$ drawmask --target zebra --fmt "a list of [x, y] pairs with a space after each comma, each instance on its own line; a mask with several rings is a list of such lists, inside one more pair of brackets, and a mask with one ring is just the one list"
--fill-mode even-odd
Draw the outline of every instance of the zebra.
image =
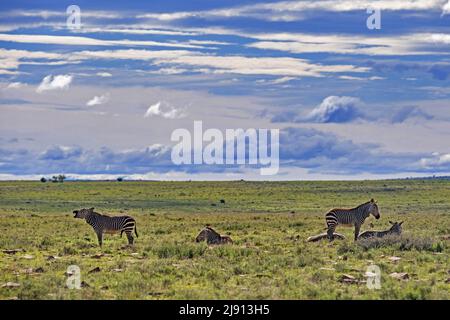
[[333, 209], [328, 212], [325, 216], [327, 227], [327, 235], [330, 242], [334, 239], [334, 232], [338, 224], [347, 225], [354, 225], [355, 228], [354, 233], [354, 240], [356, 241], [358, 237], [361, 225], [362, 225], [367, 217], [371, 214], [377, 219], [381, 217], [376, 203], [373, 198], [371, 200], [354, 208], [350, 209]]
[[402, 233], [402, 229], [401, 225], [402, 225], [404, 221], [398, 222], [394, 222], [390, 221], [388, 222], [392, 225], [390, 229], [383, 231], [366, 231], [362, 233], [358, 236], [358, 239], [365, 239], [374, 237], [377, 238], [381, 238], [388, 235], [399, 235]]
[[133, 229], [137, 238], [138, 236], [135, 219], [129, 216], [120, 216], [112, 217], [94, 212], [94, 208], [87, 209], [74, 210], [74, 218], [85, 219], [88, 224], [92, 226], [97, 236], [100, 248], [102, 244], [103, 233], [107, 233], [112, 234], [120, 232], [120, 237], [125, 231], [128, 241], [129, 245], [133, 245], [134, 239], [132, 235]]
[[195, 240], [198, 242], [205, 241], [206, 239], [207, 244], [222, 244], [231, 243], [233, 242], [230, 236], [223, 236], [218, 233], [212, 228], [210, 226], [206, 226], [205, 228], [200, 231]]

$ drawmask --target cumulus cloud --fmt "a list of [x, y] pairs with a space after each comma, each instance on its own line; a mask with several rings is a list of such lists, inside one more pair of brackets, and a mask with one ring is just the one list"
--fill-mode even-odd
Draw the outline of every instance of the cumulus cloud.
[[442, 15], [450, 14], [450, 1], [449, 1], [443, 6], [442, 11]]
[[414, 106], [406, 106], [404, 107], [403, 107], [392, 117], [391, 122], [394, 123], [401, 123], [406, 121], [410, 119], [422, 119], [429, 120], [433, 119], [433, 116], [428, 114], [418, 107]]
[[67, 89], [72, 81], [73, 77], [74, 76], [68, 75], [60, 75], [52, 76], [54, 75], [49, 75], [45, 77], [44, 77], [42, 81], [36, 90], [36, 92], [40, 93], [45, 91], [63, 89]]
[[183, 109], [178, 109], [174, 107], [168, 103], [164, 101], [159, 101], [148, 108], [144, 116], [145, 118], [150, 117], [157, 116], [168, 119], [178, 119], [186, 116]]
[[109, 100], [109, 94], [103, 94], [105, 95], [95, 96], [86, 103], [86, 106], [92, 106], [104, 104], [108, 102]]
[[322, 103], [315, 108], [306, 116], [306, 120], [321, 123], [343, 123], [353, 121], [361, 116], [360, 112], [358, 108], [361, 104], [360, 99], [354, 97], [340, 96], [329, 96], [322, 101]]
[[443, 169], [450, 170], [450, 154], [448, 153], [433, 153], [431, 156], [423, 158], [420, 161], [421, 166], [426, 169]]

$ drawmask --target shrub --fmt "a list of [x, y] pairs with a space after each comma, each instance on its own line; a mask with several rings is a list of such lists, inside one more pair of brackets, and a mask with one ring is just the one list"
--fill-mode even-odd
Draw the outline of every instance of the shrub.
[[443, 252], [445, 245], [440, 242], [435, 243], [431, 238], [423, 238], [409, 235], [409, 236], [401, 235], [403, 236], [390, 235], [382, 238], [376, 238], [362, 239], [357, 242], [359, 246], [366, 250], [376, 248], [389, 247], [393, 247], [399, 250], [404, 251], [415, 250], [420, 251]]
[[337, 248], [337, 252], [340, 256], [341, 255], [348, 253], [353, 253], [351, 254], [357, 253], [358, 249], [357, 245], [356, 247], [352, 242], [344, 242]]
[[170, 258], [174, 257], [180, 259], [191, 259], [197, 256], [202, 256], [205, 252], [208, 246], [204, 245], [199, 246], [193, 245], [185, 245], [167, 244], [163, 245], [153, 249], [154, 253], [160, 258]]

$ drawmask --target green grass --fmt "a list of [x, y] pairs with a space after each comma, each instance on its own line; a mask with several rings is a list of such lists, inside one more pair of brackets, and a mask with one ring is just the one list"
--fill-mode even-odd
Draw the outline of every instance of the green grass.
[[[78, 182], [52, 183], [28, 182], [0, 182], [0, 294], [0, 299], [228, 299], [450, 299], [450, 284], [445, 283], [450, 276], [448, 236], [450, 232], [450, 182], [443, 180], [395, 180], [391, 181], [328, 182]], [[344, 241], [308, 243], [305, 238], [324, 231], [324, 214], [329, 208], [355, 206], [373, 197], [379, 201], [381, 220], [368, 219], [361, 229], [383, 229], [389, 227], [388, 220], [405, 221], [402, 238], [356, 244], [352, 241], [353, 228], [338, 227], [337, 231], [348, 236]], [[98, 247], [94, 232], [84, 221], [73, 218], [72, 211], [84, 207], [95, 207], [97, 212], [120, 215], [127, 214], [136, 218], [139, 236], [133, 249], [126, 247], [126, 237], [121, 238], [117, 235], [105, 235], [103, 250]], [[222, 234], [230, 234], [234, 241], [232, 245], [216, 246], [194, 243], [195, 236], [205, 224], [210, 224]], [[339, 281], [344, 273], [363, 281], [367, 267], [374, 262], [382, 269], [381, 290], [369, 290], [364, 283], [348, 284]], [[74, 264], [81, 268], [82, 280], [90, 286], [78, 290], [66, 288], [66, 267]], [[397, 280], [388, 275], [394, 272], [407, 272], [410, 280]], [[23, 249], [13, 255], [2, 253], [4, 249]], [[20, 283], [16, 288], [1, 287], [6, 282]], [[396, 262], [389, 260], [393, 256], [402, 258]], [[98, 266], [100, 272], [88, 273]], [[58, 258], [49, 260], [50, 255]]]

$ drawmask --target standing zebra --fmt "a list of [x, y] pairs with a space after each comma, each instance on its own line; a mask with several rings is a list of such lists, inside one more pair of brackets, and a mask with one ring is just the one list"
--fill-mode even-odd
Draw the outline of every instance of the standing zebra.
[[332, 241], [334, 238], [334, 232], [338, 224], [347, 225], [354, 225], [355, 229], [354, 233], [354, 237], [355, 241], [357, 240], [361, 226], [364, 222], [367, 217], [371, 214], [377, 219], [379, 219], [380, 215], [377, 204], [375, 202], [373, 198], [370, 201], [360, 205], [352, 209], [333, 209], [328, 212], [325, 216], [326, 221], [327, 225], [327, 235], [329, 240]]
[[103, 233], [108, 233], [112, 234], [121, 232], [120, 233], [121, 238], [124, 231], [126, 235], [129, 245], [133, 244], [134, 239], [132, 235], [133, 229], [137, 238], [138, 236], [135, 219], [129, 216], [120, 216], [112, 217], [94, 212], [94, 207], [89, 209], [84, 209], [72, 211], [75, 215], [74, 218], [85, 219], [88, 224], [91, 225], [97, 235], [100, 248], [102, 244]]

